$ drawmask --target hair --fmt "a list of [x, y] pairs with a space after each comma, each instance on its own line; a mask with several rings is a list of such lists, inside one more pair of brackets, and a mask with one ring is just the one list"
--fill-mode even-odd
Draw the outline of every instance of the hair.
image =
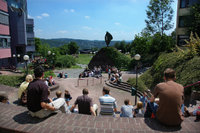
[[103, 92], [106, 94], [109, 94], [110, 90], [109, 88], [104, 86], [103, 88]]
[[143, 107], [143, 103], [140, 101], [138, 101], [137, 104], [137, 109], [141, 109]]
[[87, 88], [84, 88], [82, 91], [83, 95], [87, 95], [89, 92]]
[[56, 94], [57, 98], [60, 98], [62, 94], [62, 92], [60, 91], [56, 91]]
[[169, 68], [168, 68], [164, 71], [164, 75], [166, 79], [174, 79], [175, 77], [175, 71], [173, 69]]
[[129, 99], [125, 99], [124, 102], [125, 105], [127, 105], [131, 102], [130, 101]]
[[3, 102], [4, 100], [8, 100], [8, 94], [7, 96], [6, 92], [2, 91], [0, 91], [0, 102]]
[[42, 77], [42, 76], [44, 72], [44, 68], [41, 66], [37, 66], [34, 70], [34, 72], [35, 78], [39, 78]]
[[65, 90], [65, 94], [69, 94], [69, 92], [66, 88]]
[[27, 83], [28, 82], [31, 82], [33, 79], [32, 75], [28, 74], [30, 75], [27, 75], [25, 79]]

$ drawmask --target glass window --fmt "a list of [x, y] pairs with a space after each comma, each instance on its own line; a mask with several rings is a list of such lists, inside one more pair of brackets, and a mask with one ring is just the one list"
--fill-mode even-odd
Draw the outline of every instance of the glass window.
[[180, 8], [184, 8], [188, 7], [189, 3], [189, 0], [181, 0], [180, 3]]
[[26, 27], [27, 33], [33, 33], [33, 25], [27, 25]]
[[179, 27], [189, 27], [191, 22], [191, 18], [192, 20], [191, 16], [179, 16]]
[[27, 45], [29, 46], [33, 46], [35, 43], [34, 39], [27, 39]]
[[0, 38], [0, 47], [2, 48], [6, 48], [10, 46], [10, 39], [4, 38]]

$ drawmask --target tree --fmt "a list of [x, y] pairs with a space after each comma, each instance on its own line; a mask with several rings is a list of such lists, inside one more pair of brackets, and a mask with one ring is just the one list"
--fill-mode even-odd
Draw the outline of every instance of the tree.
[[68, 51], [69, 49], [68, 54], [72, 55], [70, 54], [74, 54], [78, 53], [79, 48], [77, 44], [75, 43], [77, 42], [70, 42], [68, 45]]
[[190, 20], [189, 20], [185, 23], [189, 23], [186, 25], [189, 25], [189, 29], [188, 27], [189, 31], [189, 35], [191, 32], [199, 34], [197, 35], [200, 36], [200, 29], [199, 31], [200, 27], [200, 3], [198, 3], [196, 4], [192, 6], [191, 6], [190, 10], [191, 8], [190, 16]]
[[40, 38], [35, 38], [35, 49], [37, 53], [39, 50], [40, 45], [41, 47], [41, 42]]
[[69, 52], [68, 45], [69, 44], [65, 44], [59, 47], [59, 51], [61, 55], [65, 55]]
[[149, 8], [146, 11], [147, 16], [147, 20], [145, 20], [146, 24], [146, 30], [153, 34], [157, 33], [157, 32], [161, 33], [162, 36], [164, 32], [164, 31], [171, 30], [169, 29], [173, 28], [172, 20], [173, 16], [173, 10], [171, 6], [173, 0], [150, 0], [150, 2], [147, 8]]

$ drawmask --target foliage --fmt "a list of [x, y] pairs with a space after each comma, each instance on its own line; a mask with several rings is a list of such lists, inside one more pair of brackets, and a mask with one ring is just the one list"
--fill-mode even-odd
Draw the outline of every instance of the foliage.
[[77, 46], [76, 42], [70, 42], [68, 45], [68, 54], [72, 55], [73, 54], [77, 54], [79, 49], [78, 44]]
[[69, 68], [73, 65], [75, 65], [76, 61], [74, 57], [70, 55], [62, 55], [58, 57], [55, 64], [57, 66], [55, 67]]
[[198, 55], [200, 56], [200, 39], [197, 34], [196, 32], [195, 34], [195, 38], [194, 36], [192, 32], [191, 31], [190, 39], [188, 42], [186, 39], [186, 45], [189, 49], [189, 55], [193, 57], [193, 56]]
[[190, 7], [190, 19], [187, 21], [186, 19], [186, 24], [187, 22], [189, 26], [188, 31], [189, 33], [194, 32], [192, 33], [197, 33], [199, 37], [200, 35], [200, 29], [199, 31], [200, 27], [200, 2]]
[[93, 55], [91, 54], [79, 54], [78, 58], [76, 59], [78, 64], [87, 64], [85, 65], [89, 64], [90, 60], [91, 60]]
[[[138, 87], [137, 89], [142, 92], [145, 90], [147, 90], [147, 89], [145, 85], [141, 79], [138, 79], [138, 85], [137, 83]], [[131, 84], [132, 86], [136, 87], [136, 78], [130, 78], [127, 82]]]
[[114, 63], [115, 66], [120, 69], [121, 68], [128, 68], [131, 60], [130, 58], [120, 52], [116, 49], [112, 47], [105, 47], [107, 48], [102, 48], [103, 51], [105, 51], [106, 56], [110, 58]]
[[173, 10], [171, 6], [173, 0], [150, 0], [148, 7], [148, 9], [146, 11], [147, 16], [147, 20], [145, 20], [146, 24], [147, 25], [146, 30], [153, 34], [158, 32], [162, 34], [160, 35], [163, 35], [164, 31], [168, 30], [172, 28], [173, 28], [172, 20], [173, 16]]
[[122, 53], [130, 52], [130, 50], [131, 46], [130, 48], [131, 44], [129, 43], [124, 42], [126, 41], [122, 41], [120, 42], [116, 42], [114, 45], [115, 48], [119, 50], [121, 50]]
[[51, 77], [49, 76], [56, 77], [55, 73], [51, 70], [49, 71], [44, 72], [44, 78]]
[[[172, 68], [176, 71], [176, 75], [177, 79], [176, 81], [184, 86], [197, 82], [200, 78], [200, 57], [198, 56], [190, 57], [186, 55], [188, 54], [184, 54], [180, 51], [176, 52], [168, 53], [162, 53], [159, 57], [155, 62], [151, 68], [142, 75], [141, 75], [139, 79], [145, 84], [147, 88], [153, 90], [156, 84], [157, 84], [164, 81], [163, 77], [163, 73], [166, 68]], [[188, 88], [184, 91], [187, 93], [191, 88]], [[199, 90], [199, 87], [195, 88]], [[180, 54], [182, 55], [184, 56], [180, 56]]]
[[1, 84], [14, 87], [19, 87], [19, 86], [25, 79], [25, 77], [23, 76], [16, 76], [10, 75], [12, 76], [6, 75], [1, 75], [0, 78], [0, 84]]
[[66, 55], [68, 53], [69, 49], [68, 48], [68, 44], [65, 44], [63, 45], [57, 48], [60, 48], [58, 49], [60, 54], [62, 55]]

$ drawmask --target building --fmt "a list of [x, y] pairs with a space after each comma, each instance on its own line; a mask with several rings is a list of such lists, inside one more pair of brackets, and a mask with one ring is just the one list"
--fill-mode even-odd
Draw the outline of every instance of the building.
[[16, 55], [15, 57], [15, 61], [16, 63], [21, 62], [23, 62], [23, 57], [25, 54], [29, 54], [30, 57], [35, 50], [34, 33], [34, 23], [33, 19], [28, 18], [27, 7], [27, 1], [25, 0], [7, 0], [8, 4], [9, 19], [10, 27], [11, 45], [12, 55]]
[[185, 44], [186, 43], [185, 40], [189, 39], [189, 35], [187, 31], [187, 27], [190, 25], [187, 25], [186, 20], [189, 20], [190, 16], [190, 6], [194, 5], [192, 4], [200, 3], [200, 0], [178, 0], [177, 11], [177, 16], [176, 27], [176, 31], [177, 45], [181, 46]]
[[10, 66], [10, 62], [12, 62], [11, 59], [11, 55], [10, 38], [9, 21], [9, 17], [7, 3], [5, 0], [0, 0], [0, 68], [5, 67], [6, 67]]

